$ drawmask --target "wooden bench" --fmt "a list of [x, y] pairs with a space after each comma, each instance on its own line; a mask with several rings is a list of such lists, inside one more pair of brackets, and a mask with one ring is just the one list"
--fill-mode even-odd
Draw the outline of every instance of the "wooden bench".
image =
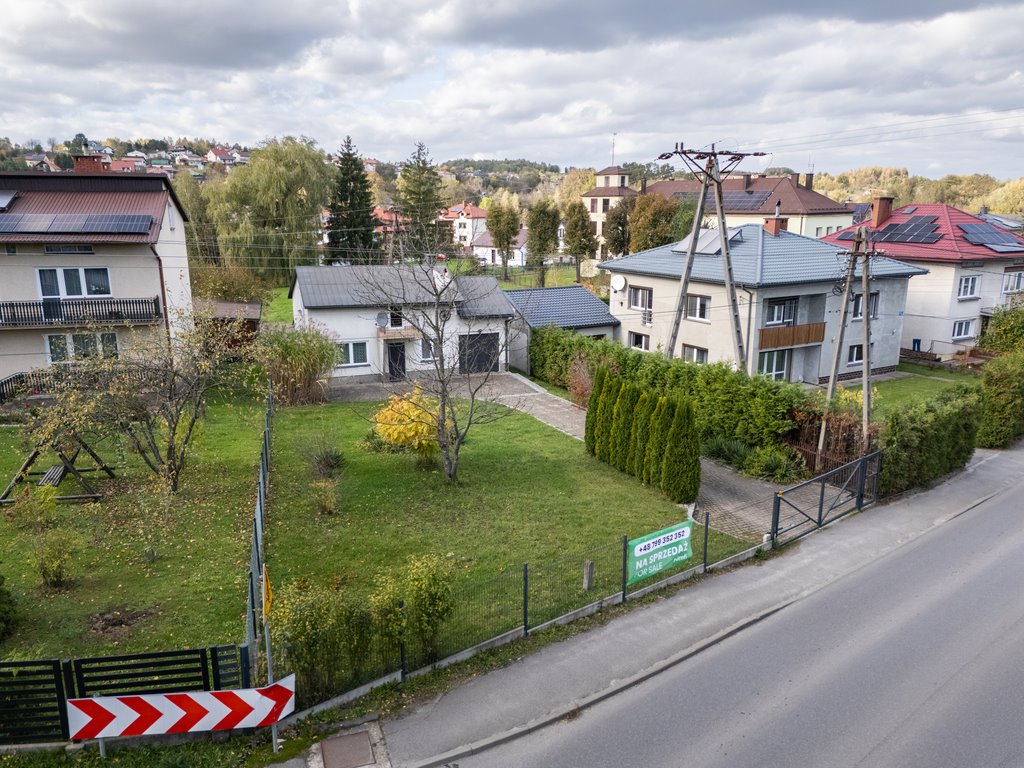
[[37, 484], [39, 486], [43, 486], [48, 485], [56, 487], [60, 485], [67, 473], [67, 469], [65, 465], [61, 464], [51, 466], [44, 474]]

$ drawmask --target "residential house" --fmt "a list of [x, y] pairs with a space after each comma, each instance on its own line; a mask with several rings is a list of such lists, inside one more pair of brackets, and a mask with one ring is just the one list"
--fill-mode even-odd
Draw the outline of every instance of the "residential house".
[[[495, 245], [491, 233], [485, 229], [483, 233], [471, 242], [472, 255], [481, 265], [502, 266], [502, 255]], [[509, 267], [525, 267], [527, 263], [527, 229], [524, 225], [516, 235], [508, 262]]]
[[614, 338], [616, 328], [621, 322], [610, 313], [608, 305], [582, 285], [565, 286], [512, 290], [506, 290], [505, 294], [517, 310], [517, 315], [513, 323], [514, 333], [510, 342], [510, 365], [530, 374], [529, 346], [533, 329], [551, 326], [575, 331], [583, 335], [598, 338]]
[[583, 195], [583, 201], [589, 212], [591, 224], [599, 244], [599, 255], [602, 260], [609, 255], [604, 232], [608, 212], [625, 198], [638, 196], [639, 192], [629, 187], [629, 176], [625, 169], [618, 166], [611, 166], [598, 171], [595, 175], [596, 186]]
[[[819, 384], [829, 379], [843, 296], [835, 287], [841, 286], [848, 260], [835, 245], [787, 231], [785, 218], [768, 218], [763, 226], [749, 224], [726, 229], [746, 358], [742, 365], [750, 374], [759, 373], [781, 380]], [[690, 237], [681, 241], [599, 264], [611, 275], [610, 311], [621, 323], [615, 336], [621, 343], [640, 350], [663, 350], [668, 346]], [[674, 356], [698, 363], [722, 361], [735, 362], [735, 339], [732, 312], [724, 281], [721, 251], [722, 233], [718, 230], [700, 230]], [[873, 373], [893, 370], [899, 361], [899, 346], [909, 277], [925, 274], [925, 270], [883, 257], [871, 261], [871, 288], [866, 304], [871, 322], [869, 355]], [[841, 352], [840, 380], [861, 375], [864, 356], [863, 314], [866, 301], [858, 287], [850, 309]]]
[[37, 154], [25, 154], [25, 162], [28, 170], [44, 172], [59, 172], [61, 169], [53, 160], [43, 153]]
[[108, 171], [114, 173], [133, 173], [145, 166], [145, 163], [130, 159], [115, 159], [110, 161]]
[[[766, 217], [776, 215], [788, 218], [788, 231], [807, 236], [820, 238], [851, 225], [854, 213], [846, 204], [837, 202], [813, 190], [813, 174], [807, 173], [801, 183], [799, 174], [777, 177], [743, 174], [726, 178], [722, 185], [723, 204], [727, 227], [735, 227], [747, 224], [760, 224]], [[668, 198], [696, 202], [702, 183], [696, 180], [661, 180], [646, 185], [645, 192], [659, 194]], [[717, 228], [717, 208], [712, 187], [707, 194], [704, 225]]]
[[430, 324], [442, 324], [445, 359], [464, 373], [506, 370], [510, 327], [515, 311], [493, 277], [473, 276], [453, 276], [444, 269], [433, 270], [410, 265], [338, 265], [297, 268], [289, 292], [295, 325], [320, 327], [338, 343], [341, 359], [332, 376], [359, 380], [400, 380], [435, 371], [437, 334], [428, 330]]
[[208, 162], [215, 163], [221, 163], [225, 165], [234, 165], [235, 159], [231, 150], [226, 148], [214, 147], [209, 150], [205, 157]]
[[0, 382], [18, 374], [94, 354], [116, 354], [136, 340], [174, 332], [180, 325], [191, 321], [192, 303], [184, 230], [185, 214], [167, 178], [142, 174], [84, 173], [0, 173], [0, 236], [4, 277], [0, 284]]
[[234, 149], [230, 151], [234, 164], [239, 165], [243, 165], [248, 163], [250, 159], [250, 152], [246, 150], [238, 150]]
[[[893, 209], [893, 197], [877, 197], [873, 203], [870, 219], [866, 223], [872, 248], [892, 258], [926, 267], [928, 274], [911, 282], [907, 300], [902, 337], [902, 348], [944, 359], [972, 348], [996, 308], [1013, 304], [1024, 295], [1024, 238], [971, 214], [944, 204], [915, 204]], [[849, 228], [826, 238], [830, 243], [847, 248], [852, 246], [856, 228]]]
[[441, 220], [445, 222], [452, 228], [452, 241], [455, 245], [468, 249], [476, 238], [488, 231], [486, 225], [488, 212], [484, 209], [465, 201], [449, 208], [441, 216]]

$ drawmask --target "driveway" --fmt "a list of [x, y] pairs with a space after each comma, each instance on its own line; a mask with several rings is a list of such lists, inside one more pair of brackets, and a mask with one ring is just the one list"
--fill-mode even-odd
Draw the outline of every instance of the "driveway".
[[[703, 458], [701, 487], [694, 519], [702, 524], [709, 515], [711, 528], [739, 537], [759, 541], [770, 530], [773, 497], [778, 489], [775, 485], [741, 475], [729, 468]], [[584, 437], [586, 410], [548, 392], [519, 374], [511, 373], [491, 374], [480, 391], [480, 397], [523, 412], [552, 427], [581, 441]], [[351, 384], [336, 379], [330, 388], [329, 399], [335, 401], [383, 400], [394, 390], [392, 385], [382, 382]]]

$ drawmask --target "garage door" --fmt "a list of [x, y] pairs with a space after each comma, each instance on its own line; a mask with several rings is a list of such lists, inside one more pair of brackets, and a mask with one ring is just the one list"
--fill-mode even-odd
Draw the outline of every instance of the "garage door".
[[470, 373], [495, 372], [499, 370], [499, 333], [479, 333], [481, 334], [459, 335], [459, 373]]

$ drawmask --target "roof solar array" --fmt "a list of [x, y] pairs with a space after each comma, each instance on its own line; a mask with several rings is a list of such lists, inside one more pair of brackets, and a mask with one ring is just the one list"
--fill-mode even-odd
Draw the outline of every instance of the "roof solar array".
[[0, 213], [0, 233], [72, 234], [76, 233], [131, 234], [146, 234], [150, 229], [154, 218], [149, 215], [127, 214], [14, 214]]
[[[893, 223], [869, 233], [869, 239], [873, 242], [893, 242], [923, 244], [936, 243], [942, 238], [942, 234], [935, 231], [940, 227], [936, 224], [937, 216], [913, 216], [905, 222], [899, 224]], [[855, 240], [855, 231], [847, 231], [840, 234], [838, 240]]]
[[0, 190], [0, 211], [5, 211], [17, 196], [18, 192], [15, 190]]
[[990, 223], [971, 223], [957, 225], [964, 232], [964, 238], [973, 244], [983, 245], [993, 251], [1001, 253], [1024, 252], [1024, 246], [1019, 239], [1008, 233], [1000, 230]]
[[[738, 212], [743, 211], [756, 211], [760, 209], [771, 195], [771, 191], [751, 190], [747, 191], [741, 190], [725, 190], [723, 194], [723, 204], [726, 211]], [[690, 201], [697, 201], [699, 192], [684, 191], [673, 194], [675, 198]], [[715, 199], [713, 193], [709, 190], [706, 204], [710, 210], [715, 210]]]

